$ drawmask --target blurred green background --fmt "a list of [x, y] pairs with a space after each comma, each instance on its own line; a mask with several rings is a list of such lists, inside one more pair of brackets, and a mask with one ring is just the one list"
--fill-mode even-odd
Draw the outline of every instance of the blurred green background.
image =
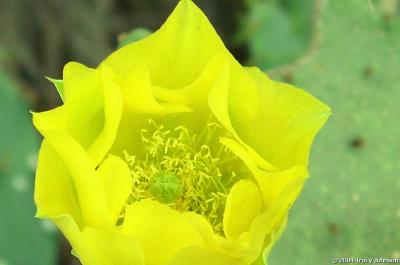
[[[243, 65], [258, 65], [274, 78], [302, 87], [331, 106], [334, 114], [316, 140], [311, 154], [310, 167], [311, 177], [299, 199], [291, 211], [287, 230], [272, 252], [269, 265], [288, 265], [331, 264], [332, 258], [347, 257], [377, 257], [400, 258], [400, 104], [400, 0], [194, 0], [208, 16], [228, 47]], [[48, 109], [61, 104], [56, 92], [44, 76], [60, 78], [63, 65], [72, 59], [94, 67], [108, 54], [118, 47], [142, 37], [160, 26], [177, 2], [161, 0], [69, 0], [0, 0], [0, 265], [62, 265], [79, 264], [69, 255], [69, 248], [51, 223], [35, 219], [32, 196], [37, 154], [40, 138], [31, 125], [29, 110], [39, 111]]]

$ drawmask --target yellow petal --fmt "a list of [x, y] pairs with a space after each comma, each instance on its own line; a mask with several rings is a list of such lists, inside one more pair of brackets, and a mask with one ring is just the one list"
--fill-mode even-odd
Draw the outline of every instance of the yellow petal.
[[[79, 203], [84, 225], [101, 226], [110, 222], [108, 214], [108, 209], [104, 191], [102, 184], [95, 172], [93, 164], [81, 146], [71, 137], [67, 134], [61, 131], [46, 131], [44, 134], [45, 139], [51, 146], [57, 154], [68, 172], [74, 189], [71, 194], [76, 194]], [[51, 203], [51, 200], [47, 201], [43, 201], [43, 203]], [[55, 176], [44, 176], [47, 178], [51, 178]], [[47, 186], [47, 190], [53, 187]], [[44, 187], [49, 184], [43, 183]], [[57, 174], [57, 171], [53, 173]]]
[[158, 113], [162, 112], [162, 108], [159, 103], [155, 100], [152, 89], [150, 80], [150, 76], [148, 70], [144, 66], [140, 66], [132, 71], [133, 72], [126, 76], [123, 80], [121, 85], [124, 96], [125, 105], [127, 109], [134, 112], [143, 113]]
[[66, 123], [68, 133], [82, 145], [85, 150], [87, 150], [95, 139], [97, 135], [99, 135], [103, 127], [104, 121], [104, 106], [101, 73], [93, 69], [88, 68], [80, 64], [72, 62], [65, 65], [63, 74], [64, 96], [65, 106], [67, 110]]
[[67, 214], [71, 216], [79, 226], [82, 226], [82, 222], [81, 211], [78, 199], [75, 192], [74, 186], [71, 180], [68, 169], [53, 147], [44, 139], [39, 152], [38, 164], [35, 181], [35, 190], [34, 197], [37, 210], [37, 217], [44, 218], [53, 218], [63, 214]]
[[181, 0], [174, 11], [165, 23], [157, 32], [142, 40], [126, 46], [113, 53], [102, 63], [108, 66], [118, 75], [125, 75], [130, 73], [136, 68], [140, 66], [145, 66], [149, 71], [151, 77], [152, 83], [157, 86], [172, 89], [184, 87], [195, 81], [209, 62], [217, 55], [226, 50], [218, 35], [206, 17], [198, 7], [191, 0]]
[[250, 265], [267, 265], [267, 264], [264, 260], [264, 256], [262, 252], [261, 254], [257, 260], [253, 263]]
[[[272, 172], [259, 171], [256, 173], [258, 177], [257, 177], [260, 189], [262, 192], [265, 204], [267, 208], [274, 203], [278, 196], [288, 184], [299, 179], [304, 183], [305, 180], [308, 176], [308, 171], [303, 165], [299, 165], [292, 168], [285, 170], [280, 171]], [[299, 188], [298, 193], [302, 190], [303, 184]]]
[[241, 159], [253, 174], [258, 184], [261, 191], [265, 208], [270, 207], [275, 201], [277, 197], [290, 182], [300, 179], [304, 181], [308, 174], [306, 167], [302, 165], [299, 165], [292, 168], [286, 170], [268, 171], [262, 169], [258, 165], [251, 152], [243, 146], [237, 141], [230, 139], [226, 138], [222, 138], [221, 143], [228, 147], [231, 151]]
[[145, 265], [143, 253], [138, 243], [134, 239], [110, 230], [100, 229], [90, 227], [86, 227], [82, 230], [76, 225], [71, 217], [66, 215], [54, 219], [55, 222], [71, 244], [73, 248], [73, 253], [77, 255], [83, 265]]
[[62, 130], [65, 128], [66, 116], [66, 110], [65, 106], [61, 106], [54, 109], [47, 111], [39, 113], [36, 113], [32, 112], [34, 126], [39, 130], [37, 131], [42, 132], [48, 130]]
[[110, 152], [112, 154], [119, 156], [125, 151], [132, 155], [139, 156], [143, 154], [143, 144], [141, 138], [141, 129], [147, 127], [149, 118], [147, 115], [145, 115], [127, 111], [124, 110], [122, 114], [119, 126], [116, 137]]
[[189, 265], [187, 264], [194, 265], [250, 265], [245, 263], [238, 258], [236, 258], [226, 255], [220, 253], [208, 248], [192, 247], [188, 247], [179, 252], [172, 260], [168, 265]]
[[115, 139], [121, 117], [122, 109], [122, 96], [119, 88], [113, 80], [112, 74], [105, 68], [97, 70], [91, 69], [77, 63], [69, 63], [64, 68], [63, 95], [64, 105], [53, 110], [40, 113], [33, 113], [33, 121], [36, 128], [42, 133], [46, 130], [66, 130], [84, 149], [88, 151], [90, 157], [96, 165], [102, 160], [111, 147]]
[[251, 224], [256, 217], [261, 213], [262, 207], [262, 196], [256, 184], [255, 184], [250, 180], [240, 180], [239, 182], [235, 183], [228, 195], [223, 219], [223, 223], [225, 235], [230, 238], [239, 236], [248, 230]]
[[116, 222], [120, 214], [124, 204], [128, 198], [131, 192], [132, 188], [132, 180], [129, 168], [125, 162], [121, 159], [119, 157], [110, 155], [106, 159], [100, 166], [97, 172], [99, 177], [102, 182], [107, 200], [112, 220]]
[[[204, 255], [212, 257], [211, 255], [215, 255], [215, 260], [221, 260], [221, 262], [230, 262], [234, 264], [240, 260], [243, 261], [247, 254], [249, 247], [248, 242], [244, 242], [238, 239], [227, 238], [213, 232], [211, 225], [207, 221], [204, 217], [200, 215], [193, 212], [186, 212], [182, 214], [187, 221], [191, 223], [201, 237], [205, 244], [207, 249], [208, 249], [212, 252], [202, 252], [204, 251], [202, 247], [196, 248], [198, 247], [191, 248], [195, 253], [198, 249], [201, 252], [194, 255]], [[185, 250], [181, 251], [187, 255], [190, 253], [186, 253]], [[211, 262], [210, 261], [206, 259], [207, 262]], [[190, 259], [190, 256], [187, 257]]]
[[286, 228], [288, 220], [288, 215], [286, 215], [281, 223], [278, 225], [276, 227], [271, 233], [270, 236], [269, 241], [266, 246], [261, 255], [263, 258], [263, 260], [267, 260], [268, 257], [273, 247], [278, 240], [281, 236]]
[[146, 258], [146, 265], [151, 265], [168, 264], [175, 255], [181, 250], [187, 247], [194, 246], [202, 246], [204, 243], [196, 228], [187, 220], [183, 214], [173, 210], [167, 206], [151, 200], [143, 200], [129, 206], [126, 211], [125, 220], [122, 226], [121, 233], [134, 237], [140, 244]]
[[231, 69], [231, 64], [225, 64], [222, 69], [220, 75], [218, 76], [210, 90], [208, 97], [208, 103], [210, 108], [212, 112], [223, 126], [229, 131], [236, 136], [236, 134], [230, 120], [228, 109], [228, 96], [230, 83]]
[[269, 250], [265, 252], [267, 254], [272, 246], [280, 236], [284, 229], [289, 208], [293, 204], [302, 188], [307, 175], [307, 170], [305, 166], [299, 165], [287, 170], [266, 171], [259, 167], [252, 155], [248, 150], [237, 141], [230, 139], [224, 138], [220, 141], [236, 154], [246, 165], [253, 174], [257, 182], [263, 198], [264, 206], [263, 213], [255, 217], [247, 233], [243, 234], [239, 237], [244, 242], [248, 242], [250, 248], [245, 257], [246, 261], [251, 263], [258, 259], [261, 253], [262, 249], [266, 246]]
[[264, 248], [265, 248], [264, 255], [268, 254], [272, 247], [278, 239], [286, 226], [288, 211], [297, 197], [305, 179], [298, 178], [288, 183], [272, 205], [262, 214], [257, 217], [252, 224], [249, 231], [250, 242], [253, 247], [253, 253], [249, 253], [249, 258], [254, 261], [258, 258]]
[[[310, 147], [316, 134], [327, 120], [331, 112], [329, 107], [304, 91], [291, 85], [272, 81], [262, 72], [257, 68], [247, 68], [248, 72], [257, 86], [257, 89], [254, 94], [246, 92], [242, 89], [237, 91], [232, 91], [229, 96], [230, 105], [229, 106], [231, 121], [236, 131], [243, 141], [250, 146], [265, 159], [279, 168], [289, 168], [299, 164], [307, 165]], [[246, 93], [247, 101], [242, 101], [243, 93]]]
[[173, 119], [167, 116], [161, 118], [162, 123], [177, 127], [183, 124], [195, 133], [200, 133], [204, 130], [204, 126], [210, 121], [210, 110], [208, 106], [208, 101], [209, 93], [211, 88], [219, 85], [220, 81], [219, 80], [224, 78], [224, 70], [228, 62], [226, 54], [218, 54], [212, 61], [208, 63], [204, 70], [198, 78], [194, 82], [187, 86], [179, 89], [171, 89], [155, 86], [155, 95], [157, 99], [163, 102], [169, 102], [184, 105], [190, 107], [193, 111], [190, 113], [182, 113], [178, 115], [174, 115]]
[[[230, 58], [223, 68], [220, 75], [216, 79], [210, 90], [208, 97], [208, 101], [209, 107], [213, 114], [217, 119], [233, 136], [236, 140], [240, 142], [242, 146], [248, 147], [246, 143], [241, 138], [237, 133], [233, 125], [232, 124], [229, 109], [229, 96], [231, 91], [240, 89], [244, 87], [248, 90], [240, 99], [244, 102], [252, 103], [248, 99], [253, 100], [249, 93], [255, 90], [255, 86], [250, 77], [240, 64], [232, 58]], [[255, 151], [250, 148], [248, 148], [253, 157], [261, 167], [270, 170], [275, 170], [275, 167], [258, 155]], [[238, 111], [242, 111], [239, 105]], [[253, 104], [258, 103], [253, 101]]]
[[178, 112], [191, 112], [191, 109], [184, 105], [159, 103], [155, 98], [153, 93], [154, 88], [152, 87], [149, 73], [146, 67], [142, 66], [139, 66], [131, 73], [122, 79], [121, 83], [121, 87], [123, 92], [126, 110], [138, 113], [161, 114], [171, 113]]
[[[110, 149], [113, 144], [117, 134], [122, 113], [123, 105], [123, 101], [122, 94], [120, 89], [114, 81], [111, 73], [107, 68], [101, 69], [102, 73], [102, 89], [104, 94], [103, 99], [103, 103], [102, 118], [100, 117], [103, 123], [102, 128], [98, 135], [94, 135], [94, 140], [91, 144], [88, 150], [88, 154], [96, 165], [102, 161], [104, 157]], [[92, 129], [89, 127], [88, 127], [82, 129], [90, 131]], [[82, 104], [81, 102], [77, 102], [77, 104]]]
[[222, 72], [225, 66], [228, 62], [227, 58], [228, 58], [227, 54], [223, 53], [224, 54], [218, 54], [209, 62], [205, 66], [203, 70], [195, 81], [189, 85], [179, 89], [171, 89], [160, 87], [155, 87], [155, 94], [158, 99], [162, 101], [169, 102], [175, 102], [193, 107], [197, 111], [201, 111], [201, 108], [207, 107], [207, 101], [209, 90], [213, 85], [216, 79]]
[[[114, 144], [112, 147], [111, 153], [118, 155], [122, 154], [123, 151], [127, 151], [132, 154], [139, 156], [141, 155], [142, 146], [140, 130], [146, 126], [150, 115], [154, 115], [157, 117], [165, 114], [174, 113], [181, 113], [192, 112], [192, 109], [185, 105], [177, 102], [170, 103], [166, 102], [159, 103], [154, 96], [154, 87], [151, 85], [149, 73], [146, 67], [142, 66], [133, 70], [133, 72], [118, 78], [118, 82], [122, 91], [124, 104], [123, 111]], [[107, 69], [107, 66], [103, 65], [101, 68]]]
[[[196, 7], [192, 1], [182, 0], [162, 27], [155, 33], [144, 39], [124, 47], [111, 54], [101, 65], [110, 68], [115, 74], [122, 79], [121, 84], [124, 91], [124, 100], [126, 104], [115, 144], [111, 152], [118, 155], [124, 150], [139, 156], [141, 147], [140, 138], [140, 128], [143, 128], [149, 117], [137, 116], [137, 112], [155, 114], [180, 113], [178, 117], [188, 124], [195, 131], [208, 120], [210, 114], [206, 102], [208, 91], [219, 72], [220, 65], [224, 63], [224, 60], [218, 60], [229, 54], [215, 31], [202, 11]], [[183, 113], [193, 110], [197, 113], [189, 114]], [[159, 117], [154, 118], [168, 118], [165, 116]]]
[[111, 72], [105, 67], [97, 70], [88, 68], [86, 66], [76, 63], [68, 63], [64, 68], [64, 79], [63, 83], [66, 114], [66, 129], [73, 138], [80, 143], [85, 150], [87, 150], [94, 163], [97, 165], [104, 157], [113, 144], [117, 132], [122, 110], [122, 96], [119, 88], [113, 80]]
[[232, 60], [225, 78], [218, 86], [214, 86], [210, 92], [209, 99], [210, 108], [215, 116], [232, 134], [242, 145], [249, 146], [263, 159], [270, 164], [270, 168], [289, 168], [299, 164], [307, 164], [310, 146], [316, 134], [326, 121], [331, 113], [329, 107], [302, 90], [289, 85], [272, 81], [266, 75], [256, 68], [243, 68], [236, 61]]

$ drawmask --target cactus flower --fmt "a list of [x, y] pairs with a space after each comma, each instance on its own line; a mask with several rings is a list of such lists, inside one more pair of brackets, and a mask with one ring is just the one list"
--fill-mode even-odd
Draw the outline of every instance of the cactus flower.
[[291, 85], [273, 81], [257, 68], [242, 67], [229, 52], [203, 13], [189, 0], [181, 0], [172, 14], [160, 29], [146, 38], [123, 47], [113, 53], [94, 69], [72, 62], [64, 67], [62, 80], [52, 80], [63, 100], [63, 105], [49, 111], [33, 114], [33, 123], [44, 138], [40, 149], [35, 186], [35, 200], [38, 217], [52, 220], [71, 244], [73, 254], [85, 265], [239, 265], [264, 264], [264, 259], [284, 229], [289, 209], [296, 199], [307, 177], [308, 158], [312, 141], [331, 113], [329, 107], [302, 90]]

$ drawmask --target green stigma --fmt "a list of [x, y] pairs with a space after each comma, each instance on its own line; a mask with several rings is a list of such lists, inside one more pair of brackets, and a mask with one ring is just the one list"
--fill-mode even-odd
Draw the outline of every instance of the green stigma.
[[160, 171], [154, 175], [150, 181], [149, 186], [149, 191], [152, 196], [160, 202], [168, 204], [175, 202], [177, 198], [181, 196], [183, 192], [183, 188], [181, 183], [177, 176], [174, 173], [166, 171]]

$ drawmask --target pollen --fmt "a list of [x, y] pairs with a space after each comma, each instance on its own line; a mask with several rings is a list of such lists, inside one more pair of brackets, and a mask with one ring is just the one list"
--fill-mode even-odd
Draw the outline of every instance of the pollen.
[[198, 134], [193, 133], [183, 126], [179, 126], [172, 129], [168, 129], [152, 120], [148, 120], [148, 128], [141, 130], [141, 139], [146, 153], [141, 159], [124, 151], [125, 159], [130, 167], [133, 183], [133, 188], [127, 204], [131, 204], [139, 200], [151, 198], [163, 203], [180, 212], [192, 211], [202, 215], [210, 224], [216, 233], [223, 234], [222, 218], [225, 207], [225, 201], [230, 189], [239, 178], [232, 165], [237, 165], [238, 158], [219, 142], [219, 137], [226, 136], [226, 132], [218, 123], [209, 122], [204, 130]]

